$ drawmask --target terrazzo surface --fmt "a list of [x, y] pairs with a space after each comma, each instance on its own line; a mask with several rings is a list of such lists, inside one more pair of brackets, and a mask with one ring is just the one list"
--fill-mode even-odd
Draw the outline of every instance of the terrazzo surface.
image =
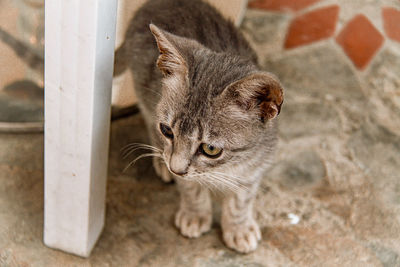
[[148, 142], [141, 115], [137, 115], [112, 123], [107, 198], [107, 209], [105, 229], [90, 258], [84, 259], [45, 247], [42, 242], [43, 208], [43, 135], [0, 135], [0, 266], [259, 266], [400, 266], [400, 44], [387, 42], [376, 55], [373, 62], [362, 71], [357, 70], [332, 38], [306, 46], [288, 50], [282, 50], [289, 21], [288, 14], [251, 9], [247, 12], [241, 28], [259, 54], [262, 68], [276, 74], [281, 79], [285, 89], [285, 101], [280, 115], [279, 146], [275, 165], [265, 176], [255, 204], [255, 214], [262, 230], [263, 238], [255, 252], [247, 255], [238, 254], [224, 247], [218, 220], [219, 207], [215, 204], [215, 220], [211, 231], [198, 239], [188, 239], [181, 236], [173, 225], [173, 217], [178, 205], [178, 194], [174, 184], [164, 184], [155, 174], [150, 160], [141, 160], [133, 167], [123, 172], [130, 159], [121, 158], [121, 148], [132, 142]]

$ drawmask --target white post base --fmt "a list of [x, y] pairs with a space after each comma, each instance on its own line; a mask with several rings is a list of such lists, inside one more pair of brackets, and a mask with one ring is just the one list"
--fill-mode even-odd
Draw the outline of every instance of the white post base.
[[89, 255], [101, 232], [104, 224], [109, 135], [111, 95], [117, 5], [117, 0], [53, 0], [45, 2], [45, 195], [44, 242], [48, 246], [85, 257]]

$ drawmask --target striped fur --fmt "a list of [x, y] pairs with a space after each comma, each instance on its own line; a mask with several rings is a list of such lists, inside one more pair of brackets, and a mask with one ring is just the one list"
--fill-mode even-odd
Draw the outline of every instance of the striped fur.
[[[124, 61], [133, 73], [136, 93], [141, 110], [144, 116], [154, 150], [159, 158], [154, 160], [155, 170], [165, 181], [176, 180], [180, 193], [180, 208], [177, 213], [175, 223], [183, 235], [189, 237], [197, 237], [211, 228], [211, 208], [209, 190], [223, 192], [222, 221], [223, 236], [227, 246], [240, 252], [246, 253], [256, 249], [258, 241], [261, 237], [260, 231], [252, 213], [254, 200], [260, 180], [271, 164], [277, 140], [276, 135], [276, 121], [283, 99], [282, 88], [276, 78], [270, 74], [259, 70], [255, 54], [244, 38], [231, 22], [225, 20], [215, 9], [199, 0], [150, 0], [136, 13], [126, 34], [126, 38], [117, 55], [124, 57]], [[201, 153], [201, 146], [204, 143], [223, 149], [219, 158], [210, 158]], [[160, 123], [169, 126], [174, 137], [165, 137], [160, 130]], [[172, 175], [172, 171], [181, 175]]]

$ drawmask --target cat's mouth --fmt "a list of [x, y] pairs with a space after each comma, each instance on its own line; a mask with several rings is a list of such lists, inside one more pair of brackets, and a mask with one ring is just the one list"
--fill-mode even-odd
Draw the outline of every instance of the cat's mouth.
[[172, 174], [175, 178], [187, 181], [195, 181], [197, 176], [201, 175], [201, 174], [196, 172], [194, 173], [188, 171], [184, 173], [180, 174], [178, 172], [178, 174], [171, 170], [170, 166], [165, 159], [166, 158], [163, 158], [166, 167], [170, 174]]
[[222, 171], [214, 171], [200, 172], [192, 169], [186, 172], [181, 174], [177, 174], [171, 170], [170, 164], [166, 161], [164, 156], [163, 158], [167, 170], [172, 174], [175, 179], [179, 179], [185, 181], [196, 182], [206, 187], [213, 191], [229, 192], [248, 191], [249, 189], [249, 185], [245, 179], [234, 174]]

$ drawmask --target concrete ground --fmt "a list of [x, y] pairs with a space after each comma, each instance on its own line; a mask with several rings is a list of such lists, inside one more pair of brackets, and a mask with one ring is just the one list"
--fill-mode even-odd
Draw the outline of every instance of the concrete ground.
[[255, 205], [257, 219], [262, 229], [263, 238], [257, 251], [248, 255], [238, 254], [224, 247], [217, 215], [211, 231], [198, 239], [188, 239], [181, 236], [173, 225], [173, 217], [178, 205], [178, 194], [174, 184], [164, 184], [155, 174], [149, 159], [144, 159], [123, 173], [130, 159], [122, 159], [120, 149], [132, 142], [147, 142], [147, 137], [140, 114], [112, 123], [107, 202], [107, 212], [105, 229], [90, 258], [84, 259], [45, 247], [42, 242], [43, 210], [43, 135], [0, 135], [0, 266], [400, 266], [400, 103], [399, 99], [400, 45], [390, 43], [381, 49], [371, 64], [362, 72], [355, 69], [333, 40], [320, 41], [309, 46], [287, 51], [281, 49], [285, 31], [290, 19], [289, 15], [249, 9], [241, 28], [260, 55], [262, 67], [280, 77], [285, 87], [285, 100], [280, 117], [280, 144], [275, 166], [265, 177]]

